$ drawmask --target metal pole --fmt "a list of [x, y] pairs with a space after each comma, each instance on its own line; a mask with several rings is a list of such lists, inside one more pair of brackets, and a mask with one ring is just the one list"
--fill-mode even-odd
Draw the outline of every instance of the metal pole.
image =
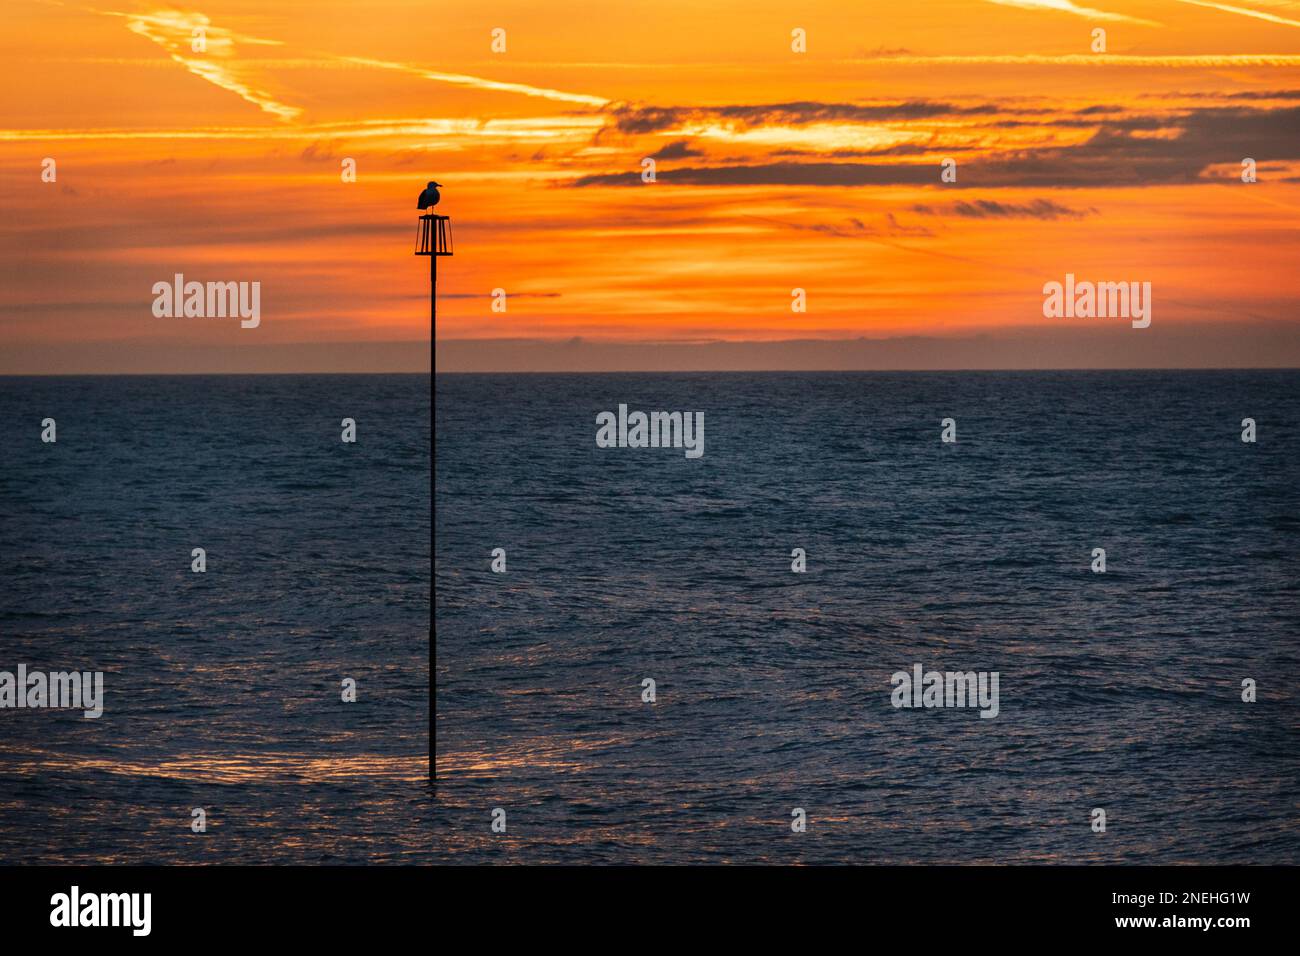
[[[430, 262], [431, 304], [430, 350], [430, 366], [431, 398], [436, 409], [435, 362], [437, 259], [437, 222], [432, 216], [428, 221], [428, 247]], [[430, 634], [429, 703], [429, 775], [431, 795], [436, 801], [437, 795], [436, 756], [436, 638], [431, 624]], [[434, 473], [431, 467], [430, 478], [430, 500], [433, 496]], [[430, 605], [432, 608], [432, 576], [430, 582]], [[431, 456], [436, 455], [431, 444]]]
[[[436, 370], [435, 365], [437, 256], [440, 246], [439, 222], [430, 211], [426, 224], [423, 247], [429, 253], [431, 294], [430, 365], [431, 398], [433, 406], [436, 411]], [[437, 800], [436, 751], [436, 638], [431, 622], [430, 634], [429, 698], [428, 728], [429, 738], [429, 780], [431, 796]], [[430, 473], [430, 499], [434, 496], [434, 475], [436, 471], [436, 454], [431, 447], [431, 456], [434, 460]], [[433, 605], [432, 574], [430, 580], [430, 607]]]

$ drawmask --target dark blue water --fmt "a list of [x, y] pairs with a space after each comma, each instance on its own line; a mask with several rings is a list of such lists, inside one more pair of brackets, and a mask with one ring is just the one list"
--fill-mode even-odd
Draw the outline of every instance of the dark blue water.
[[[98, 721], [60, 710], [0, 710], [0, 862], [323, 862], [404, 861], [428, 858], [428, 650], [430, 563], [430, 380], [428, 376], [0, 378], [0, 669], [104, 670], [106, 707]], [[206, 809], [208, 833], [191, 833], [192, 809]], [[41, 443], [41, 420], [56, 419], [57, 443]], [[357, 443], [339, 441], [345, 416], [357, 421]], [[191, 572], [191, 550], [207, 551], [207, 573]], [[341, 702], [343, 678], [357, 681], [357, 702]]]
[[[437, 376], [436, 439], [437, 806], [429, 839], [433, 859], [468, 862], [1187, 862], [1300, 863], [1300, 584], [1300, 372], [1234, 372]], [[634, 409], [705, 412], [705, 456], [689, 461], [679, 449], [597, 449], [595, 416], [622, 403]], [[1000, 672], [1000, 715], [982, 720], [974, 709], [894, 709], [889, 675], [917, 663], [929, 669]], [[940, 419], [956, 419], [958, 443], [940, 443]], [[1258, 443], [1239, 440], [1244, 417], [1257, 419]], [[507, 573], [491, 573], [491, 550], [507, 549]], [[791, 833], [792, 808], [807, 810], [808, 832]], [[794, 547], [807, 549], [807, 573], [790, 572]], [[1107, 573], [1090, 572], [1094, 547], [1106, 548]], [[1106, 809], [1107, 832], [1091, 832], [1092, 808]], [[641, 702], [642, 679], [657, 681], [657, 703]], [[506, 810], [506, 833], [489, 829], [495, 807]], [[1245, 678], [1258, 682], [1257, 702], [1240, 700]]]
[[[68, 711], [0, 710], [0, 862], [696, 862], [1299, 862], [1300, 603], [1297, 599], [1300, 376], [1295, 372], [437, 377], [436, 556], [439, 798], [428, 799], [429, 387], [428, 376], [0, 379], [0, 668], [105, 670], [105, 715], [96, 721]], [[624, 402], [633, 409], [705, 412], [705, 456], [695, 461], [672, 449], [597, 449], [595, 415]], [[998, 670], [1001, 711], [893, 709], [889, 676], [916, 663], [938, 670]], [[358, 444], [339, 442], [341, 418], [358, 420]], [[1241, 418], [1258, 420], [1258, 444], [1240, 442]], [[1107, 574], [1089, 572], [1092, 548], [1107, 548]], [[39, 442], [43, 417], [58, 420], [58, 443]], [[957, 419], [958, 443], [938, 441], [943, 417]], [[808, 573], [790, 573], [793, 547], [808, 550]], [[193, 807], [208, 811], [208, 833], [189, 831]], [[507, 549], [507, 573], [490, 573], [492, 548]], [[358, 702], [340, 702], [341, 678], [357, 680]], [[807, 810], [808, 832], [790, 832], [791, 808]], [[207, 574], [189, 571], [195, 546], [207, 548]], [[1092, 808], [1107, 809], [1107, 833], [1089, 830]], [[1258, 702], [1240, 701], [1242, 678], [1258, 681]], [[657, 703], [640, 701], [645, 677], [657, 680]], [[494, 807], [507, 811], [506, 833], [490, 831]]]

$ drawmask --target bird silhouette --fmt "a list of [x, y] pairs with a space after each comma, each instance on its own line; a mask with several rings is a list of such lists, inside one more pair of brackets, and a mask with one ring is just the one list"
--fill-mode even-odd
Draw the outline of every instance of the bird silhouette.
[[438, 190], [441, 184], [433, 181], [429, 181], [426, 188], [422, 191], [419, 197], [417, 208], [421, 210], [434, 207], [440, 202], [440, 196]]

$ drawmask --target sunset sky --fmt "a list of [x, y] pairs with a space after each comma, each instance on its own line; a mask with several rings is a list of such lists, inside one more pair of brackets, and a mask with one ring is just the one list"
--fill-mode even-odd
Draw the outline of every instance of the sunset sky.
[[[1177, 366], [1300, 365], [1300, 0], [1214, 0], [932, 0], [904, 3], [662, 0], [646, 3], [197, 0], [199, 7], [6, 0], [0, 6], [0, 373], [428, 370], [428, 262], [413, 256], [418, 192], [432, 178], [444, 184], [441, 212], [453, 217], [456, 255], [440, 263], [437, 369], [509, 369]], [[1121, 319], [1044, 319], [1042, 286], [1069, 273], [1083, 280], [1152, 282], [1153, 325], [1138, 331]], [[231, 319], [155, 318], [151, 286], [180, 272], [188, 279], [261, 282], [261, 326], [250, 330]], [[957, 160], [957, 183], [940, 182], [942, 159]], [[1258, 183], [1241, 182], [1243, 158], [1256, 159]], [[807, 312], [790, 311], [793, 288], [807, 290]], [[642, 183], [643, 158], [655, 157], [657, 182]], [[806, 30], [807, 53], [791, 50], [793, 29]], [[492, 312], [492, 289], [506, 290], [506, 312]], [[57, 181], [41, 181], [43, 159], [56, 160]], [[357, 182], [341, 181], [343, 160], [356, 160]], [[1106, 54], [1092, 52], [1095, 27], [1106, 30]], [[505, 52], [491, 51], [493, 29], [505, 30]], [[191, 49], [195, 27], [205, 29], [206, 52]]]

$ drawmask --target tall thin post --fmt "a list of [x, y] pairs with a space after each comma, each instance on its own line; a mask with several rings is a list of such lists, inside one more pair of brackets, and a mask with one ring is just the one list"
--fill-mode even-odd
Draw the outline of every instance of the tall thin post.
[[[430, 622], [429, 633], [429, 790], [434, 800], [438, 800], [438, 768], [434, 762], [438, 758], [433, 755], [438, 752], [438, 731], [434, 724], [438, 710], [438, 649], [434, 642], [432, 621]], [[429, 255], [429, 373], [434, 372], [433, 341], [438, 329], [438, 255]], [[433, 501], [433, 469], [429, 470], [429, 501]], [[429, 606], [433, 608], [433, 578], [429, 579]], [[429, 393], [432, 399], [433, 379], [430, 375]], [[429, 220], [429, 232], [433, 232], [434, 220]], [[433, 445], [429, 445], [430, 454], [434, 454]], [[432, 247], [429, 252], [438, 252], [437, 247]], [[430, 237], [430, 247], [434, 238]]]
[[[431, 212], [439, 201], [438, 183], [430, 181], [427, 189], [419, 196], [418, 207], [421, 211], [414, 254], [430, 256], [430, 304], [431, 316], [430, 339], [430, 361], [432, 398], [436, 408], [436, 380], [435, 355], [437, 295], [437, 258], [453, 255], [450, 217]], [[429, 778], [431, 794], [436, 800], [437, 794], [436, 761], [436, 636], [430, 627], [429, 703]], [[430, 475], [430, 494], [433, 498], [433, 471]], [[430, 594], [430, 606], [434, 605]]]

